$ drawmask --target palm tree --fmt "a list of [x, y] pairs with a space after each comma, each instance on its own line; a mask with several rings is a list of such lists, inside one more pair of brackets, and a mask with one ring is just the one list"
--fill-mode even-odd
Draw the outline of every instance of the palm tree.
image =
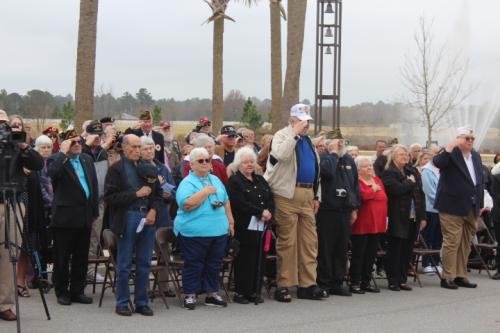
[[88, 119], [92, 119], [93, 109], [95, 71], [96, 43], [97, 18], [98, 6], [98, 0], [80, 0], [80, 12], [77, 55], [76, 76], [75, 101], [75, 129], [79, 130], [83, 122]]
[[282, 94], [282, 70], [281, 47], [281, 26], [280, 15], [286, 21], [286, 14], [281, 0], [270, 0], [270, 15], [271, 37], [271, 97], [272, 101], [271, 108], [271, 115], [273, 120], [278, 120], [272, 122], [272, 130], [276, 131], [281, 127], [279, 122], [281, 110]]
[[214, 133], [218, 133], [223, 123], [223, 44], [224, 20], [227, 19], [233, 21], [235, 20], [226, 15], [225, 11], [230, 0], [211, 0], [211, 3], [206, 0], [203, 0], [208, 4], [212, 11], [212, 15], [208, 18], [206, 22], [213, 22], [214, 26], [213, 33], [213, 70], [212, 93], [212, 128]]
[[288, 10], [287, 37], [287, 64], [284, 89], [280, 115], [277, 120], [273, 118], [273, 129], [282, 127], [286, 125], [291, 106], [299, 102], [300, 92], [299, 94], [301, 64], [304, 36], [304, 30], [307, 1], [301, 0], [288, 0]]

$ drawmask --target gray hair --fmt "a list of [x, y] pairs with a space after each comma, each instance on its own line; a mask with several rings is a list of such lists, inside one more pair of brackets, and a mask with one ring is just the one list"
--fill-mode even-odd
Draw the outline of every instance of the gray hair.
[[359, 153], [359, 148], [356, 146], [348, 146], [347, 148], [347, 152], [355, 151]]
[[192, 141], [192, 143], [194, 146], [195, 147], [203, 147], [208, 143], [210, 143], [215, 144], [214, 139], [207, 135], [208, 134], [201, 133], [195, 137]]
[[246, 156], [250, 156], [254, 159], [255, 163], [257, 160], [257, 156], [254, 150], [246, 146], [241, 148], [235, 153], [234, 162], [233, 160], [234, 165], [238, 168], [239, 167], [241, 163], [241, 159]]
[[373, 165], [373, 162], [371, 158], [366, 156], [358, 156], [355, 160], [355, 162], [358, 170], [359, 169], [360, 169], [362, 162], [368, 161], [370, 165]]
[[209, 158], [209, 154], [207, 150], [206, 149], [201, 147], [197, 147], [192, 149], [189, 155], [189, 160], [191, 164], [195, 162], [199, 157]]
[[43, 145], [50, 145], [51, 147], [53, 146], [53, 142], [52, 141], [48, 136], [44, 135], [40, 135], [40, 136], [36, 138], [35, 143], [35, 150], [39, 151], [38, 150], [38, 148]]
[[395, 144], [391, 149], [390, 153], [389, 153], [387, 162], [385, 166], [385, 170], [387, 170], [392, 162], [394, 161], [396, 155], [399, 150], [404, 150], [409, 156], [409, 149], [405, 146], [401, 144]]
[[144, 146], [151, 145], [155, 146], [155, 143], [153, 139], [147, 136], [142, 136], [140, 137], [141, 141], [141, 146]]
[[111, 126], [107, 126], [104, 130], [104, 133], [107, 134], [111, 132], [115, 132], [116, 134], [117, 130], [112, 124]]

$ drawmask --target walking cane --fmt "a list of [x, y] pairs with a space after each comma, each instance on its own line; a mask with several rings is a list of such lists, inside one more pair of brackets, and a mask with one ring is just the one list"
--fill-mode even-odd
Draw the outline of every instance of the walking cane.
[[258, 305], [261, 293], [263, 275], [262, 268], [262, 261], [266, 236], [267, 232], [270, 231], [272, 224], [271, 220], [264, 224], [263, 231], [259, 238], [258, 249], [258, 257], [256, 275], [256, 285], [255, 296], [254, 305]]

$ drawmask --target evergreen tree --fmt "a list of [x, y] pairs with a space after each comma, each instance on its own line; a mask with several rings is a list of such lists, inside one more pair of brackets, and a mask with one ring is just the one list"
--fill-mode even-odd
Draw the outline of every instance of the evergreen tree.
[[260, 113], [258, 113], [255, 105], [250, 98], [248, 98], [244, 105], [243, 109], [243, 113], [240, 122], [241, 122], [243, 126], [247, 127], [255, 131], [257, 129], [261, 127], [263, 123], [262, 117]]
[[153, 125], [159, 125], [159, 123], [161, 120], [161, 109], [159, 106], [155, 105], [152, 112], [152, 117]]
[[62, 107], [59, 112], [59, 118], [61, 118], [61, 120], [59, 126], [63, 132], [64, 131], [73, 123], [73, 120], [75, 116], [74, 104], [71, 102], [66, 102]]

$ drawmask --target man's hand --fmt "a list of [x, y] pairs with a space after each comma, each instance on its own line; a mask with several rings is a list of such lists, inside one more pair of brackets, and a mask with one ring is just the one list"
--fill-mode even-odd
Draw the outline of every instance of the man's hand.
[[106, 150], [110, 148], [115, 140], [116, 140], [116, 134], [114, 133], [108, 133], [110, 134], [106, 135], [104, 141], [101, 145], [102, 148]]
[[292, 128], [295, 135], [300, 135], [308, 125], [308, 121], [306, 120], [302, 120], [304, 121], [298, 121], [293, 124]]
[[339, 139], [333, 139], [329, 144], [327, 148], [328, 153], [333, 154], [331, 153], [335, 153], [338, 154], [339, 148]]
[[262, 215], [261, 219], [266, 222], [270, 220], [272, 217], [272, 215], [270, 211], [266, 209], [265, 209], [262, 214]]
[[411, 175], [407, 176], [407, 179], [411, 181], [413, 183], [417, 182], [416, 181], [414, 175]]
[[445, 148], [448, 153], [451, 153], [454, 148], [464, 143], [465, 139], [465, 138], [461, 136], [456, 138], [455, 138], [450, 141]]
[[64, 140], [60, 145], [60, 152], [66, 155], [68, 152], [71, 146], [71, 142], [72, 143], [70, 139], [66, 140]]
[[314, 214], [316, 215], [318, 211], [320, 206], [320, 202], [317, 200], [313, 200], [313, 204], [312, 206]]
[[150, 209], [147, 214], [146, 216], [146, 220], [145, 225], [151, 225], [155, 224], [156, 218], [156, 210], [152, 209]]
[[23, 167], [23, 171], [26, 176], [29, 176], [31, 174], [31, 170], [27, 169], [28, 168]]
[[149, 196], [152, 190], [149, 186], [143, 186], [136, 192], [136, 196], [139, 198]]
[[427, 224], [427, 221], [425, 220], [421, 220], [420, 223], [419, 227], [419, 231], [421, 231], [426, 228]]
[[89, 134], [85, 137], [86, 145], [88, 146], [92, 146], [93, 144], [99, 136], [94, 134]]
[[351, 226], [357, 219], [357, 210], [353, 210], [351, 213], [350, 222]]

